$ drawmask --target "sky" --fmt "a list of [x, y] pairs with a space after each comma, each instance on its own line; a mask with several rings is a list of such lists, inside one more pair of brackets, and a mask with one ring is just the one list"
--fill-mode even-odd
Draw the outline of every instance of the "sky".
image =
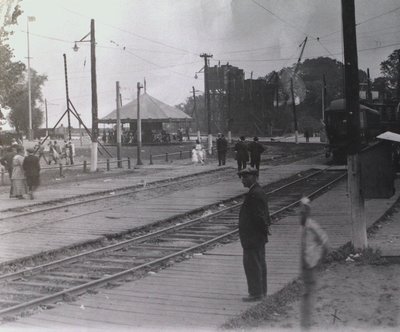
[[[308, 37], [303, 59], [327, 55], [342, 62], [341, 0], [87, 0], [22, 0], [19, 4], [24, 12], [20, 17], [10, 44], [14, 50], [15, 59], [27, 63], [27, 24], [29, 24], [29, 33], [31, 65], [38, 73], [47, 75], [48, 79], [42, 92], [48, 103], [49, 127], [53, 126], [66, 110], [63, 54], [66, 54], [67, 62], [70, 99], [86, 124], [91, 127], [90, 42], [78, 43], [79, 51], [73, 52], [74, 42], [85, 36], [90, 30], [90, 20], [95, 19], [98, 105], [99, 119], [115, 109], [116, 81], [120, 82], [123, 105], [136, 98], [136, 83], [146, 80], [147, 92], [156, 98], [170, 105], [182, 104], [191, 94], [192, 87], [204, 92], [204, 76], [201, 72], [195, 76], [205, 65], [201, 53], [213, 54], [210, 66], [227, 63], [244, 69], [246, 78], [264, 76], [270, 72], [295, 63], [300, 53], [299, 45]], [[360, 69], [370, 69], [372, 78], [379, 76], [379, 65], [394, 50], [400, 48], [400, 4], [398, 0], [356, 0], [357, 43]], [[27, 16], [34, 16], [36, 21], [27, 23]], [[72, 125], [76, 127], [78, 122], [73, 121]]]

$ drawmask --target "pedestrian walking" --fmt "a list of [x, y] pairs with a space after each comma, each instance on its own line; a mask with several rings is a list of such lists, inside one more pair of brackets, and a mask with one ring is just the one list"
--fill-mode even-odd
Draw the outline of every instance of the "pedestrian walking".
[[12, 161], [12, 175], [11, 180], [12, 186], [11, 193], [12, 193], [10, 197], [15, 197], [19, 199], [23, 199], [25, 194], [27, 193], [26, 180], [23, 168], [24, 154], [24, 150], [22, 146], [17, 146], [16, 153]]
[[243, 186], [249, 189], [240, 210], [239, 217], [239, 234], [240, 240], [243, 250], [243, 264], [248, 286], [248, 296], [241, 299], [245, 302], [260, 301], [267, 293], [267, 267], [265, 257], [265, 245], [268, 241], [270, 220], [267, 197], [260, 185], [257, 182], [257, 170], [253, 168], [249, 167], [237, 172], [241, 178]]
[[256, 168], [259, 172], [260, 167], [261, 155], [265, 150], [264, 146], [260, 143], [258, 137], [253, 137], [253, 142], [249, 143], [248, 148], [248, 149], [250, 153], [250, 163], [251, 167]]
[[25, 157], [23, 161], [23, 165], [22, 165], [25, 175], [28, 189], [28, 193], [30, 197], [30, 199], [34, 199], [34, 195], [33, 194], [35, 190], [36, 190], [40, 183], [40, 162], [39, 157], [35, 156], [34, 153], [35, 151], [32, 149], [27, 149], [28, 156]]
[[236, 154], [235, 157], [237, 161], [238, 169], [238, 171], [245, 169], [249, 160], [249, 156], [248, 151], [247, 144], [245, 141], [245, 137], [241, 136], [239, 141], [235, 144], [235, 148], [234, 149]]
[[310, 200], [304, 196], [301, 201], [300, 223], [302, 228], [301, 233], [301, 270], [304, 287], [304, 292], [301, 303], [301, 327], [308, 330], [311, 326], [312, 320], [311, 320], [314, 303], [314, 294], [316, 286], [316, 282], [315, 269], [328, 250], [328, 236], [318, 224], [318, 223], [310, 218], [311, 211], [310, 204]]
[[37, 151], [38, 155], [39, 161], [43, 158], [46, 164], [48, 164], [48, 161], [46, 157], [44, 152], [44, 148], [43, 143], [39, 140], [36, 146], [35, 147], [35, 151]]
[[64, 139], [64, 143], [61, 149], [61, 159], [65, 159], [65, 164], [68, 165], [71, 163], [71, 145], [69, 141], [65, 140]]
[[50, 155], [48, 163], [50, 165], [53, 160], [55, 164], [57, 164], [59, 159], [60, 154], [59, 153], [57, 150], [56, 146], [56, 142], [55, 140], [53, 144], [50, 140], [49, 144], [49, 151]]
[[218, 160], [218, 166], [225, 165], [226, 161], [226, 155], [228, 147], [228, 144], [226, 139], [223, 134], [219, 133], [216, 141]]
[[9, 174], [10, 179], [11, 179], [12, 173], [12, 160], [16, 153], [16, 148], [13, 146], [9, 146], [11, 147], [8, 147], [4, 155], [0, 160], [0, 163], [5, 167]]
[[8, 173], [11, 184], [10, 189], [10, 197], [12, 197], [13, 196], [12, 191], [13, 188], [12, 183], [12, 175], [13, 163], [13, 159], [17, 152], [16, 153], [16, 148], [13, 144], [12, 146], [8, 147], [5, 154], [4, 155], [0, 160], [0, 163], [4, 166]]

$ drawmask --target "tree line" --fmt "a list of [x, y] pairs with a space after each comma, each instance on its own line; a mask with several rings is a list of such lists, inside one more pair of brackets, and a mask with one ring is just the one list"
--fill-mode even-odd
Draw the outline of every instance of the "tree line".
[[[18, 24], [18, 18], [23, 12], [19, 5], [13, 6], [15, 1], [11, 0], [5, 0], [0, 5], [0, 12], [4, 14], [2, 18], [3, 24], [0, 28], [0, 120], [5, 120], [5, 110], [9, 110], [7, 119], [12, 127], [19, 133], [26, 133], [29, 126], [28, 101], [28, 71], [26, 65], [20, 61], [15, 61], [13, 51], [8, 42], [10, 37], [13, 33], [12, 28]], [[33, 129], [40, 127], [43, 121], [43, 113], [38, 105], [43, 102], [42, 87], [47, 79], [47, 75], [40, 75], [32, 68], [30, 69], [31, 79], [32, 125]]]
[[[294, 124], [293, 115], [293, 103], [291, 91], [291, 84], [293, 84], [294, 101], [300, 130], [318, 130], [322, 128], [322, 102], [326, 108], [332, 100], [343, 98], [344, 94], [344, 64], [327, 56], [304, 60], [303, 62], [276, 70], [254, 80], [244, 79], [242, 70], [235, 68], [225, 75], [225, 84], [217, 84], [218, 87], [211, 89], [210, 94], [213, 132], [225, 132], [229, 130], [237, 134], [273, 135], [293, 131]], [[380, 65], [381, 76], [370, 81], [366, 71], [359, 69], [359, 80], [364, 90], [368, 85], [372, 91], [378, 91], [382, 102], [400, 101], [400, 49], [392, 52]], [[207, 131], [207, 113], [204, 101], [204, 93], [196, 96], [196, 104], [193, 97], [189, 97], [183, 105], [184, 111], [195, 119], [193, 126], [199, 126], [201, 131]], [[233, 67], [228, 65], [218, 67], [221, 71], [226, 67]], [[214, 87], [216, 82], [210, 82], [209, 86]], [[213, 80], [215, 81], [215, 75], [211, 75]], [[239, 76], [235, 77], [236, 71]]]

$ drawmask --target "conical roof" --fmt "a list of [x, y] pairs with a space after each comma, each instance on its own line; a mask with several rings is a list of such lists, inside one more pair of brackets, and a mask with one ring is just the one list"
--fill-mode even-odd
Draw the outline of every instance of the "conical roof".
[[[182, 111], [176, 108], [166, 104], [151, 96], [147, 93], [145, 93], [140, 96], [140, 114], [141, 120], [150, 122], [155, 121], [159, 122], [162, 121], [171, 121], [175, 122], [187, 120], [191, 120], [191, 117]], [[122, 106], [120, 110], [120, 116], [121, 122], [129, 122], [137, 120], [137, 99], [136, 99]], [[115, 110], [98, 121], [102, 123], [112, 123], [116, 122], [116, 110]]]

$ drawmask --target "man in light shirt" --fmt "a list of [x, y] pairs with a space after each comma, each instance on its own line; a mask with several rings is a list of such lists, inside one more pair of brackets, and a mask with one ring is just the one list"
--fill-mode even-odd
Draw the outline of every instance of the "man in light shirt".
[[313, 300], [316, 283], [315, 269], [322, 259], [328, 250], [328, 237], [324, 230], [313, 220], [310, 217], [311, 210], [310, 205], [310, 200], [304, 196], [301, 200], [301, 206], [300, 221], [302, 229], [301, 236], [301, 265], [302, 277], [304, 284], [304, 292], [301, 305], [301, 327], [308, 330], [311, 326], [311, 315], [313, 307]]

